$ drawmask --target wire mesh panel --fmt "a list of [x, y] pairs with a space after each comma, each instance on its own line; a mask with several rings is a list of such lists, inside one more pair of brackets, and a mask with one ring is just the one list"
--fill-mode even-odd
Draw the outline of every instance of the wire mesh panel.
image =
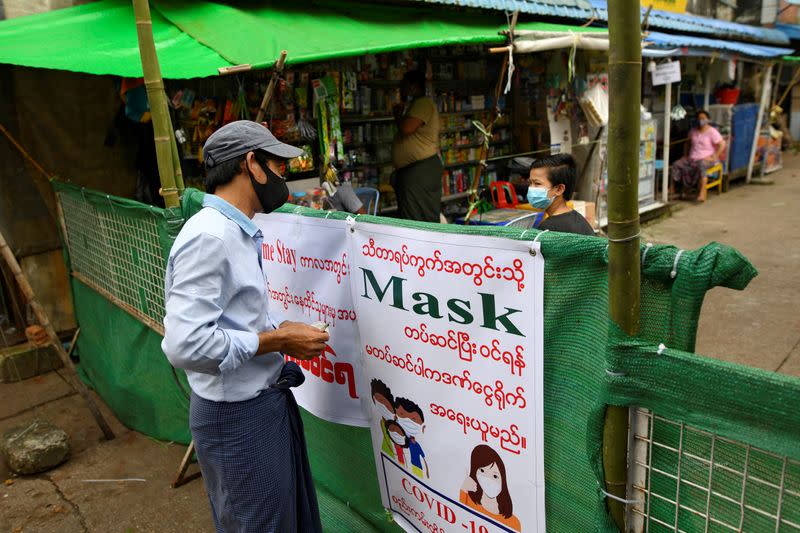
[[65, 230], [73, 275], [101, 293], [150, 326], [160, 330], [164, 315], [164, 284], [165, 264], [159, 234], [158, 220], [154, 217], [140, 216], [126, 216], [116, 212], [110, 200], [108, 209], [101, 209], [75, 195], [58, 193], [64, 216]]
[[750, 446], [745, 443], [720, 437], [712, 433], [661, 417], [644, 409], [631, 408], [631, 447], [628, 520], [629, 530], [651, 532], [701, 532], [734, 531], [761, 532], [800, 532], [800, 461]]

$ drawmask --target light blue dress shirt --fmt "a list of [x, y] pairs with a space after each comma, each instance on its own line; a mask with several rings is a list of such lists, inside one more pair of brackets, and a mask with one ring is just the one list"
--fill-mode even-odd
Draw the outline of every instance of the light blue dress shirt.
[[264, 238], [257, 226], [239, 210], [218, 196], [207, 194], [204, 200], [204, 208], [186, 222], [171, 249], [166, 270], [164, 336], [161, 347], [172, 365], [185, 370], [192, 390], [199, 396], [208, 400], [230, 402], [250, 399], [276, 381], [284, 363], [283, 357], [277, 352], [255, 356], [259, 344], [258, 333], [276, 329], [282, 321], [280, 315], [270, 311], [265, 276], [261, 268], [261, 246]]

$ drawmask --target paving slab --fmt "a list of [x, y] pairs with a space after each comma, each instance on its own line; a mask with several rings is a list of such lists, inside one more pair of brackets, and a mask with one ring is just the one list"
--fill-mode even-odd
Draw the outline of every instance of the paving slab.
[[53, 400], [77, 393], [68, 385], [58, 372], [48, 372], [48, 373], [30, 378], [19, 382], [2, 384], [2, 402], [0, 402], [0, 420], [17, 415], [32, 409], [37, 405], [43, 405]]
[[[72, 457], [102, 441], [104, 437], [84, 401], [77, 393], [62, 397], [31, 409], [23, 410], [20, 414], [0, 420], [0, 434], [14, 427], [29, 423], [37, 417], [52, 422], [68, 433]], [[103, 402], [97, 396], [92, 393], [101, 411], [115, 434], [119, 435], [129, 432], [127, 428], [121, 424]], [[0, 404], [9, 396], [6, 389], [19, 384], [0, 384]], [[9, 475], [9, 471], [4, 461], [0, 457], [0, 478], [4, 479]], [[33, 398], [30, 394], [25, 396]]]
[[47, 533], [87, 532], [79, 510], [62, 496], [57, 486], [46, 477], [46, 476], [32, 478], [18, 478], [9, 480], [8, 486], [0, 481], [0, 531], [12, 533], [24, 533], [28, 532]]
[[[80, 509], [88, 531], [97, 532], [157, 531], [161, 533], [213, 532], [213, 524], [202, 480], [198, 479], [176, 489], [170, 488], [170, 483], [185, 450], [184, 446], [159, 442], [135, 432], [131, 431], [111, 441], [105, 441], [85, 451], [51, 473], [50, 477], [67, 499]], [[142, 479], [146, 481], [86, 481], [91, 480], [118, 480], [122, 479]]]

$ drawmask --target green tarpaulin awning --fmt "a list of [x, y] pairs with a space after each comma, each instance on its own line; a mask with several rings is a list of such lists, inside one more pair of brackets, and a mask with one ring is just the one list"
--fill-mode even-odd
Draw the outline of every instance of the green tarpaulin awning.
[[[142, 73], [134, 15], [131, 2], [123, 0], [105, 0], [98, 2], [0, 22], [0, 62], [24, 66], [100, 74], [110, 74], [128, 77], [141, 77]], [[153, 10], [152, 15], [153, 31], [164, 78], [189, 78], [216, 75], [218, 68], [231, 65], [213, 50], [199, 43]]]
[[[248, 64], [255, 68], [265, 68], [272, 65], [283, 49], [288, 50], [288, 63], [311, 62], [359, 55], [442, 45], [503, 43], [505, 38], [499, 33], [506, 28], [505, 16], [497, 12], [465, 13], [442, 7], [418, 7], [298, 0], [294, 2], [273, 2], [266, 6], [225, 4], [216, 2], [191, 2], [187, 0], [160, 0], [152, 4], [153, 30], [163, 76], [167, 78], [191, 78], [217, 75], [219, 67]], [[131, 77], [142, 76], [132, 5], [127, 0], [103, 0], [95, 3], [0, 22], [0, 63]], [[584, 28], [535, 22], [519, 24], [520, 29], [548, 31], [607, 31], [599, 28]]]

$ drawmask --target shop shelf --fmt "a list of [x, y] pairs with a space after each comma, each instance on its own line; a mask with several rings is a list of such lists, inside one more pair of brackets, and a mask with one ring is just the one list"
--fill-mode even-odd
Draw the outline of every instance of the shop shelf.
[[375, 116], [363, 115], [353, 115], [349, 116], [343, 115], [341, 117], [341, 123], [344, 124], [362, 123], [375, 122], [390, 122], [394, 120], [394, 116], [389, 116], [379, 115]]
[[455, 168], [465, 166], [473, 166], [479, 164], [480, 160], [473, 160], [469, 161], [461, 162], [447, 164], [446, 163], [445, 168]]
[[463, 199], [469, 197], [471, 193], [472, 192], [468, 191], [448, 195], [442, 197], [442, 202], [448, 202]]

